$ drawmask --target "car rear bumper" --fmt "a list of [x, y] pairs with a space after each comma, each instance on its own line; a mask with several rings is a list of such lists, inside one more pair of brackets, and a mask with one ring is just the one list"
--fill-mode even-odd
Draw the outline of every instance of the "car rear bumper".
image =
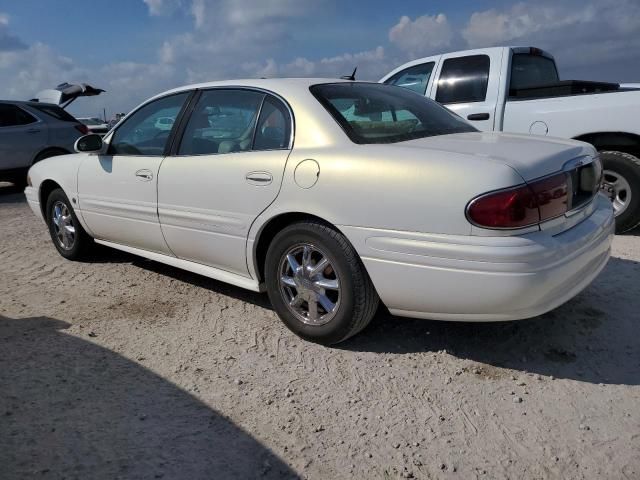
[[600, 194], [593, 202], [591, 214], [568, 230], [555, 235], [545, 231], [539, 231], [519, 236], [486, 237], [478, 236], [433, 235], [352, 227], [341, 227], [355, 246], [382, 300], [393, 314], [419, 318], [467, 321], [496, 321], [522, 319], [539, 315], [555, 308], [569, 300], [590, 284], [605, 266], [609, 257], [614, 230], [614, 218], [611, 204]]

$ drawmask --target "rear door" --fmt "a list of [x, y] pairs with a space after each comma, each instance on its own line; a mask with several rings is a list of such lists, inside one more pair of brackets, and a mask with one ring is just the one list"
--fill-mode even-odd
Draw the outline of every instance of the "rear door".
[[502, 49], [493, 49], [480, 53], [461, 56], [454, 54], [443, 55], [436, 72], [436, 81], [431, 93], [431, 97], [473, 124], [477, 128], [484, 131], [490, 131], [494, 129], [500, 82], [499, 75], [490, 75], [491, 71], [500, 72], [502, 60]]
[[160, 170], [158, 188], [158, 212], [164, 236], [173, 253], [179, 258], [204, 264], [237, 274], [248, 276], [246, 245], [249, 229], [254, 220], [277, 196], [292, 142], [292, 115], [283, 101], [268, 93], [251, 89], [217, 88], [202, 91], [188, 120], [183, 122], [181, 141], [174, 154], [165, 159]]
[[192, 92], [182, 92], [151, 101], [126, 118], [106, 141], [109, 145], [106, 155], [89, 154], [82, 162], [78, 174], [78, 187], [80, 206], [83, 217], [95, 237], [117, 243], [160, 253], [170, 254], [159, 225], [157, 207], [158, 172], [168, 147], [172, 131], [156, 127], [159, 118], [177, 118]]
[[35, 155], [47, 145], [47, 126], [42, 120], [14, 104], [6, 103], [0, 103], [0, 170], [9, 170], [30, 167]]

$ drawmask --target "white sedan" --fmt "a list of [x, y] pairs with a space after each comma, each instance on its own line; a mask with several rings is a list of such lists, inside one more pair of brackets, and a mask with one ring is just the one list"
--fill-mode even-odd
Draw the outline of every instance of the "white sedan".
[[[77, 154], [47, 159], [31, 167], [26, 195], [33, 212], [44, 218], [57, 251], [68, 260], [87, 254], [93, 241], [251, 290], [267, 291], [274, 308], [286, 326], [305, 339], [327, 344], [343, 341], [366, 327], [381, 302], [395, 315], [445, 320], [488, 321], [519, 319], [540, 315], [571, 299], [595, 278], [608, 261], [614, 226], [612, 205], [598, 190], [603, 170], [596, 152], [589, 144], [573, 141], [481, 132], [436, 103], [404, 88], [371, 83], [320, 79], [267, 79], [208, 83], [179, 88], [157, 95], [134, 110], [104, 139], [92, 134], [77, 140]], [[158, 128], [158, 119], [173, 118], [172, 129]]]

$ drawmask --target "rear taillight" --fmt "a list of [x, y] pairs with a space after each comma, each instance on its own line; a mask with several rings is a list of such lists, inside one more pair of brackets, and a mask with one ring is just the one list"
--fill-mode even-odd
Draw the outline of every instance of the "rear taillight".
[[76, 130], [78, 130], [81, 134], [85, 135], [89, 134], [89, 130], [87, 126], [83, 124], [78, 124], [74, 126]]
[[568, 210], [569, 190], [566, 173], [562, 173], [534, 181], [525, 185], [489, 193], [478, 197], [471, 201], [467, 208], [467, 218], [475, 225], [483, 228], [502, 229], [514, 229], [535, 225], [541, 222], [564, 214]]

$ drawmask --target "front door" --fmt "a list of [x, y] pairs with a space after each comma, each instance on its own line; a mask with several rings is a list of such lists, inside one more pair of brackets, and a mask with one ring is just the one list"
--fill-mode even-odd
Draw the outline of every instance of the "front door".
[[277, 197], [290, 147], [292, 131], [289, 111], [282, 101], [264, 92], [244, 89], [218, 88], [202, 91], [191, 116], [185, 126], [181, 142], [175, 154], [166, 158], [161, 166], [158, 185], [158, 211], [163, 233], [169, 247], [177, 257], [207, 265], [241, 275], [248, 275], [246, 245], [249, 229], [254, 219]]
[[87, 225], [96, 238], [155, 252], [170, 254], [161, 232], [157, 212], [157, 198], [158, 174], [172, 130], [158, 120], [168, 118], [176, 119], [191, 92], [184, 92], [155, 100], [138, 109], [123, 122], [109, 138], [104, 141], [108, 143], [107, 155], [90, 154], [82, 161], [78, 174], [78, 193], [80, 210]]

